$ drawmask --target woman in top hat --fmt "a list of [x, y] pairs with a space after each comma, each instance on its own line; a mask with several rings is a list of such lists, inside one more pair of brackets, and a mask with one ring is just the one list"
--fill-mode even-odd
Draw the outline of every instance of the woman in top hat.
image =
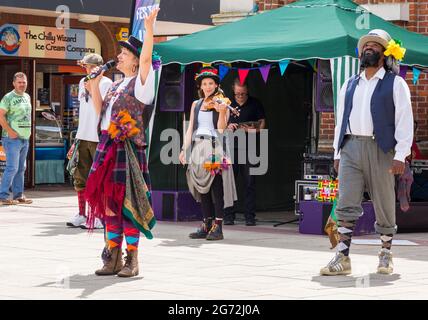
[[219, 86], [219, 77], [216, 68], [205, 67], [196, 76], [200, 99], [194, 102], [191, 109], [189, 128], [186, 133], [180, 159], [182, 164], [186, 164], [186, 156], [190, 154], [190, 160], [186, 174], [189, 189], [195, 199], [200, 202], [203, 215], [203, 222], [200, 228], [195, 232], [188, 236], [194, 239], [223, 240], [222, 226], [225, 207], [233, 206], [233, 201], [237, 200], [233, 171], [230, 161], [225, 154], [226, 150], [222, 134], [227, 126], [229, 114], [226, 103], [217, 100], [218, 94], [223, 94]]
[[[103, 220], [106, 228], [105, 232], [107, 249], [103, 255], [104, 266], [95, 272], [98, 275], [117, 275], [123, 277], [132, 277], [138, 275], [138, 260], [137, 256], [140, 231], [148, 238], [152, 238], [151, 229], [156, 224], [150, 202], [150, 183], [145, 152], [146, 145], [145, 126], [149, 119], [150, 109], [154, 96], [154, 67], [158, 66], [159, 60], [155, 63], [152, 58], [153, 48], [153, 25], [159, 9], [152, 12], [145, 20], [145, 33], [144, 44], [133, 36], [126, 41], [120, 41], [121, 51], [118, 57], [117, 69], [124, 74], [125, 78], [113, 83], [105, 98], [101, 98], [100, 92], [96, 89], [103, 73], [95, 79], [90, 81], [90, 88], [94, 103], [94, 107], [100, 115], [101, 121], [101, 136], [86, 187], [86, 196], [90, 209], [88, 220], [90, 224], [96, 217]], [[127, 257], [123, 266], [121, 243], [125, 235], [127, 246]]]

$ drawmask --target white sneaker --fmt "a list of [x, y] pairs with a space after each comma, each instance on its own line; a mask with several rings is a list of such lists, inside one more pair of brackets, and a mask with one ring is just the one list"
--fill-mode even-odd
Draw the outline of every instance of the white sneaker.
[[80, 227], [82, 223], [86, 223], [87, 219], [87, 217], [79, 214], [76, 214], [71, 220], [66, 223], [67, 226], [72, 227]]
[[350, 256], [344, 256], [344, 254], [340, 252], [337, 252], [335, 256], [328, 264], [328, 265], [320, 270], [320, 275], [327, 276], [346, 275], [351, 274], [351, 261], [349, 257]]
[[[94, 225], [94, 229], [104, 229], [104, 227], [100, 219], [99, 218], [95, 218]], [[79, 226], [83, 229], [89, 229], [89, 226], [86, 220]]]

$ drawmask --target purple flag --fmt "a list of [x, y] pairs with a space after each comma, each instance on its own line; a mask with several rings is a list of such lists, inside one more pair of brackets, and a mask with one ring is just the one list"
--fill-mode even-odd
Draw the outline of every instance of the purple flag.
[[408, 70], [408, 66], [406, 65], [400, 65], [400, 71], [399, 75], [405, 80], [406, 79], [406, 75]]
[[271, 66], [272, 65], [265, 65], [267, 66], [260, 67], [259, 70], [263, 78], [265, 83], [267, 82], [268, 77]]

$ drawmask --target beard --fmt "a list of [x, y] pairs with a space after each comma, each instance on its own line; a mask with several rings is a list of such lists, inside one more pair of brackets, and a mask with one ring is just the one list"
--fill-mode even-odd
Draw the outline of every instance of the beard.
[[380, 54], [381, 53], [370, 50], [366, 50], [363, 55], [361, 59], [361, 65], [363, 68], [372, 67], [378, 67], [380, 59]]

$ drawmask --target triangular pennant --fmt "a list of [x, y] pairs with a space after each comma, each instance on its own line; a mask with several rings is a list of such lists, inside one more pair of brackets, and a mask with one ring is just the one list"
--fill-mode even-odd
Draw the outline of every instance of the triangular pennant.
[[232, 64], [230, 63], [224, 63], [225, 66], [231, 69], [232, 68]]
[[186, 65], [180, 65], [180, 72], [183, 73], [186, 67]]
[[268, 74], [269, 76], [270, 67], [272, 66], [268, 65], [265, 65], [267, 66], [260, 67], [259, 70], [262, 76], [265, 83], [267, 82]]
[[279, 62], [279, 64], [281, 75], [282, 76], [287, 68], [290, 61], [291, 60], [283, 60]]
[[413, 83], [415, 86], [418, 81], [421, 71], [422, 70], [416, 69], [418, 68], [413, 68]]
[[408, 70], [408, 66], [404, 65], [400, 65], [400, 70], [399, 74], [404, 80], [406, 79], [406, 75]]
[[211, 63], [202, 63], [202, 67], [204, 68], [205, 67], [211, 67]]
[[219, 73], [220, 81], [222, 81], [225, 76], [226, 76], [229, 71], [229, 68], [227, 66], [223, 65], [219, 65]]
[[242, 85], [244, 85], [247, 75], [248, 77], [249, 69], [238, 69], [238, 72], [241, 86]]
[[308, 62], [312, 67], [315, 72], [319, 72], [317, 70], [317, 59], [311, 59], [307, 60]]

